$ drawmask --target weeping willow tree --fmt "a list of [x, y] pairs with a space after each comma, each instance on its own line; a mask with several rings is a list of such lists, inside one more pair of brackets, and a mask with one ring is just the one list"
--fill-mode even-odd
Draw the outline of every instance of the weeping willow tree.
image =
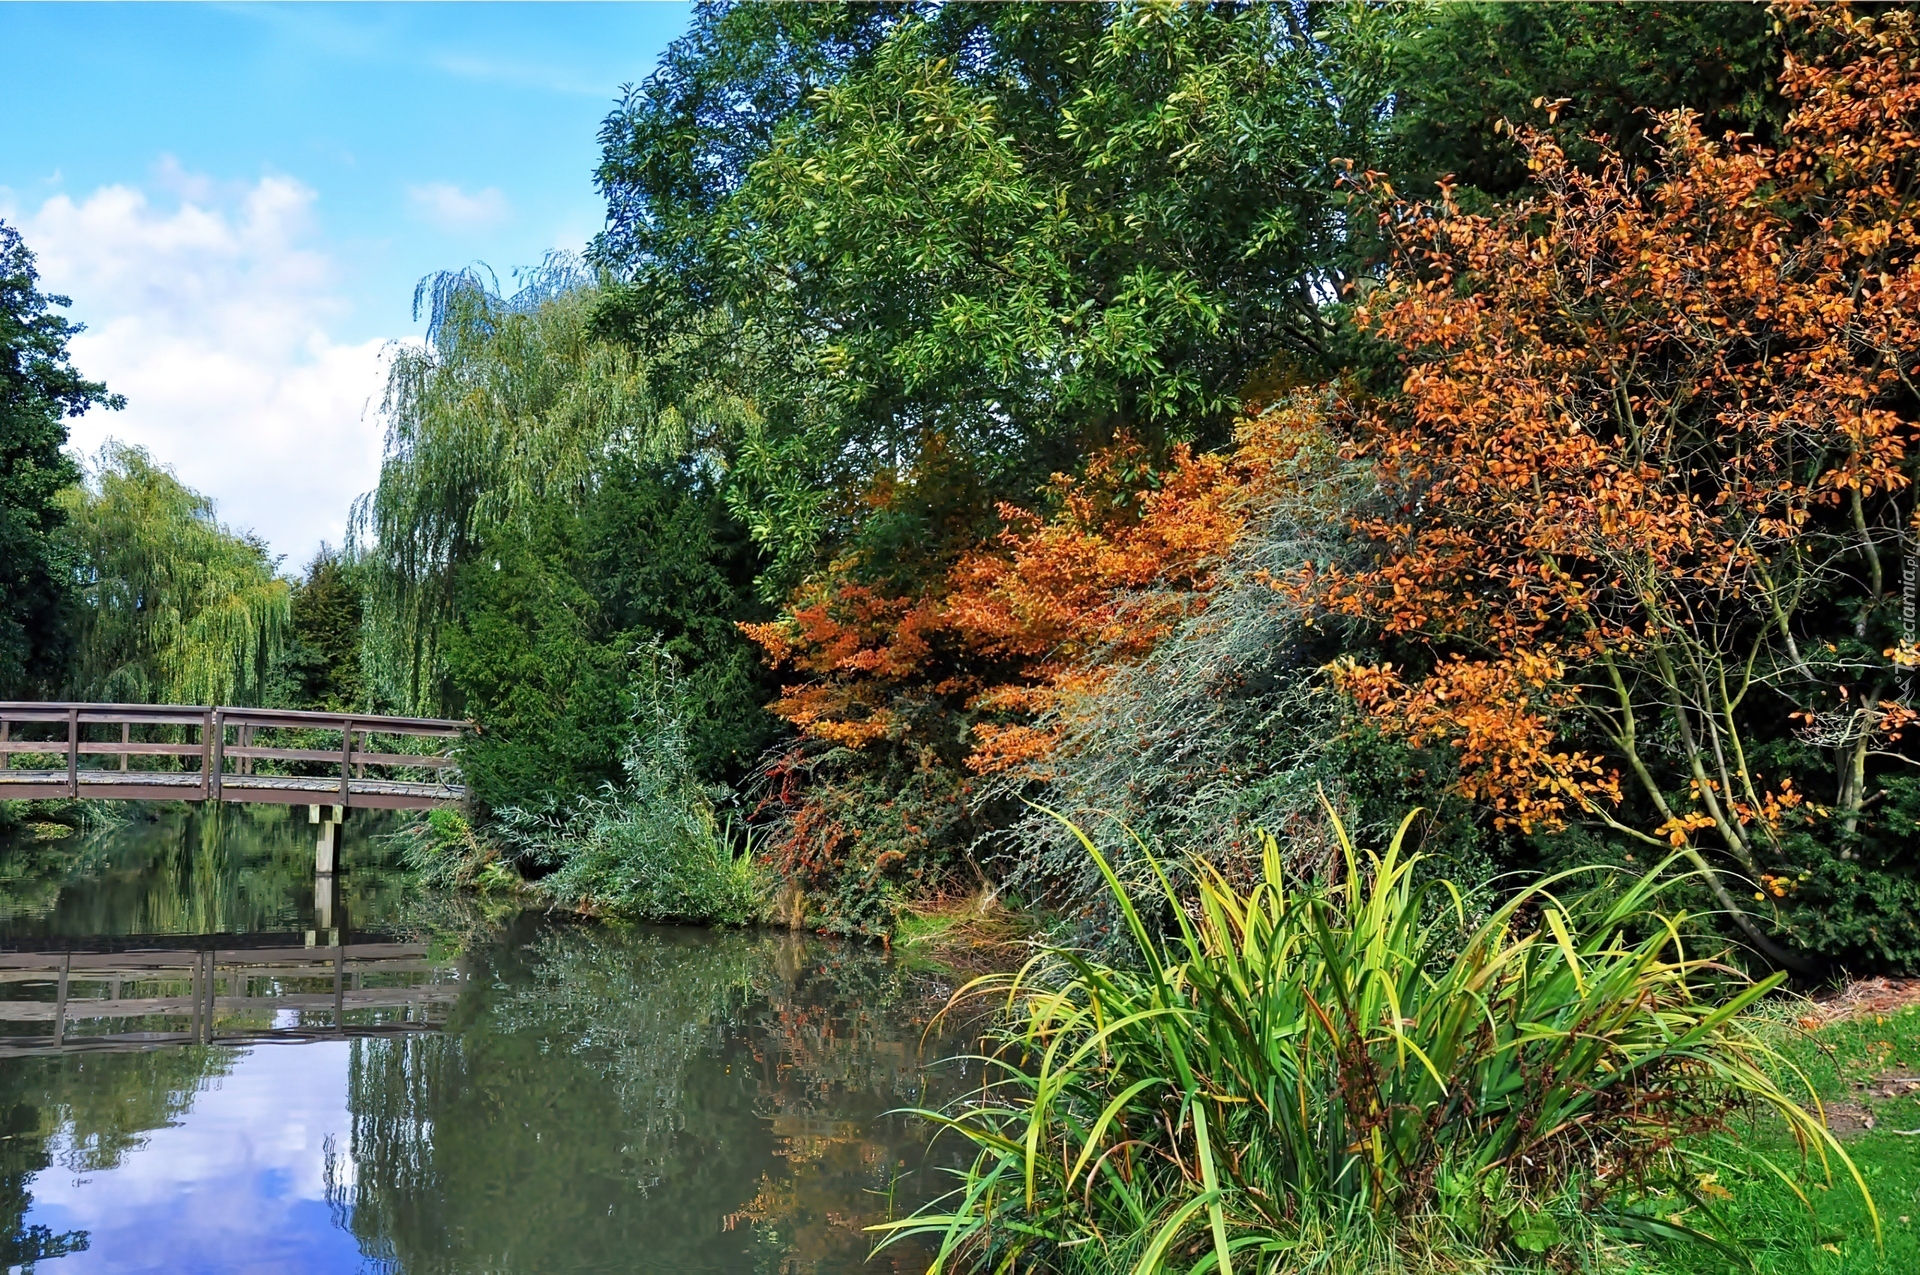
[[85, 482], [62, 493], [68, 521], [65, 531], [80, 574], [75, 658], [70, 677], [71, 694], [92, 701], [248, 704], [260, 702], [270, 665], [278, 655], [289, 616], [290, 593], [266, 545], [253, 535], [236, 533], [218, 521], [212, 501], [187, 487], [142, 449], [109, 441], [89, 467]]
[[424, 310], [430, 323], [425, 344], [395, 349], [383, 406], [389, 427], [378, 488], [356, 504], [349, 549], [370, 564], [367, 664], [382, 697], [415, 711], [436, 712], [452, 709], [440, 648], [441, 628], [453, 613], [455, 572], [476, 554], [488, 533], [554, 501], [575, 501], [591, 489], [610, 451], [640, 446], [654, 417], [644, 368], [629, 352], [596, 340], [589, 329], [594, 293], [591, 279], [564, 257], [554, 257], [512, 296], [501, 296], [491, 277], [479, 268], [430, 276], [415, 293], [416, 318]]

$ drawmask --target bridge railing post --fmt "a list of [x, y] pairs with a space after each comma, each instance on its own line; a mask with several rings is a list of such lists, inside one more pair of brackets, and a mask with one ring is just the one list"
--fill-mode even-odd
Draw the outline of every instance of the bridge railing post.
[[78, 798], [78, 706], [69, 706], [67, 713], [67, 775], [68, 797]]
[[339, 781], [339, 803], [343, 810], [349, 805], [350, 787], [350, 771], [354, 724], [350, 718], [343, 722], [343, 733]]
[[212, 734], [211, 766], [208, 781], [210, 799], [217, 802], [221, 799], [224, 764], [225, 732], [224, 710], [215, 707], [211, 714]]

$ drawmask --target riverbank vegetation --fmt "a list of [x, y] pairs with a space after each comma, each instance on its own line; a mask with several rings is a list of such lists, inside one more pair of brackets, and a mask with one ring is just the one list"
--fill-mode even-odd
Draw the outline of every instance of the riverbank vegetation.
[[1735, 1117], [1773, 1116], [1825, 1183], [1858, 1190], [1879, 1236], [1872, 1198], [1802, 1082], [1798, 1101], [1770, 1072], [1780, 1061], [1742, 1017], [1783, 975], [1723, 995], [1724, 964], [1686, 940], [1690, 919], [1667, 906], [1684, 879], [1668, 870], [1680, 855], [1644, 874], [1563, 872], [1512, 895], [1482, 920], [1470, 922], [1462, 891], [1442, 878], [1416, 883], [1420, 861], [1406, 846], [1410, 817], [1381, 855], [1358, 850], [1330, 815], [1341, 859], [1328, 882], [1292, 881], [1278, 844], [1264, 840], [1262, 876], [1245, 891], [1202, 863], [1192, 918], [1184, 895], [1148, 856], [1176, 933], [1158, 938], [1098, 849], [1075, 830], [1107, 883], [1128, 930], [1126, 960], [1113, 966], [1069, 948], [1050, 949], [1018, 974], [979, 979], [967, 992], [1005, 1001], [1011, 1023], [993, 1038], [980, 1094], [968, 1105], [924, 1114], [973, 1142], [979, 1154], [945, 1202], [885, 1229], [893, 1236], [938, 1236], [937, 1270], [1298, 1270], [1307, 1256], [1348, 1271], [1391, 1268], [1394, 1252], [1547, 1254], [1585, 1265], [1612, 1244], [1713, 1238], [1715, 1208], [1706, 1200]]
[[581, 259], [556, 255], [508, 287], [479, 267], [422, 282], [426, 341], [392, 352], [384, 467], [345, 544], [294, 580], [141, 452], [110, 448], [82, 480], [57, 451], [63, 416], [113, 401], [76, 373], [17, 236], [8, 253], [6, 544], [0, 682], [21, 692], [226, 699], [466, 717], [473, 811], [417, 828], [406, 852], [428, 878], [638, 919], [781, 923], [886, 940], [935, 931], [942, 901], [1039, 917], [1056, 961], [1014, 997], [1002, 1101], [958, 1119], [982, 1155], [945, 1230], [967, 1262], [1281, 1264], [1359, 1217], [1391, 1250], [1414, 1217], [1513, 1262], [1638, 1262], [1621, 1237], [1740, 1233], [1683, 1219], [1713, 1210], [1720, 1134], [1760, 1110], [1789, 1143], [1780, 1183], [1848, 1162], [1741, 1012], [1775, 980], [1920, 969], [1920, 772], [1912, 752], [1920, 265], [1913, 226], [1920, 131], [1920, 28], [1907, 8], [1782, 5], [708, 6], [601, 128], [607, 227]]
[[[1237, 881], [1258, 875], [1263, 829], [1308, 873], [1335, 859], [1320, 794], [1363, 837], [1421, 806], [1425, 862], [1462, 884], [1681, 853], [1698, 907], [1764, 963], [1801, 972], [1904, 970], [1920, 959], [1920, 881], [1900, 851], [1920, 812], [1910, 757], [1913, 292], [1911, 15], [1792, 5], [1600, 6], [709, 7], [604, 123], [599, 174], [609, 225], [582, 260], [556, 255], [506, 288], [480, 266], [427, 279], [415, 297], [428, 337], [392, 351], [386, 463], [345, 544], [292, 577], [144, 452], [112, 446], [77, 477], [55, 448], [63, 416], [113, 401], [64, 362], [67, 325], [9, 238], [10, 439], [9, 526], [54, 602], [16, 607], [6, 666], [13, 692], [351, 707], [468, 718], [473, 844], [570, 907], [709, 920], [697, 892], [671, 908], [632, 884], [681, 859], [753, 867], [762, 910], [829, 931], [885, 938], [923, 901], [988, 891], [1042, 911], [1079, 942], [1119, 941], [1110, 896], [1076, 843], [1034, 806], [1133, 831], [1175, 865], [1202, 851]], [[1118, 837], [1115, 872], [1151, 898], [1152, 877]]]

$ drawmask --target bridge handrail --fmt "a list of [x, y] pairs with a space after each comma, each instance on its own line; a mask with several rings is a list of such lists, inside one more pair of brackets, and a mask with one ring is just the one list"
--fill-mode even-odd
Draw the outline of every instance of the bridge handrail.
[[70, 710], [78, 710], [80, 724], [120, 724], [123, 720], [138, 724], [202, 725], [213, 712], [221, 715], [227, 724], [297, 727], [338, 730], [351, 723], [357, 731], [454, 737], [471, 729], [470, 724], [460, 721], [319, 710], [290, 710], [232, 706], [189, 706], [80, 702], [0, 701], [0, 718], [14, 722], [65, 723]]

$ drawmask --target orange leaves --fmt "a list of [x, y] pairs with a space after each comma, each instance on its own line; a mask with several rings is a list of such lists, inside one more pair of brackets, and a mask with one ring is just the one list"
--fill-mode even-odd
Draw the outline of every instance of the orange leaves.
[[1404, 683], [1391, 665], [1366, 666], [1348, 660], [1332, 666], [1334, 681], [1384, 730], [1417, 746], [1449, 745], [1459, 757], [1462, 795], [1493, 807], [1497, 826], [1515, 825], [1523, 831], [1563, 826], [1569, 813], [1620, 800], [1619, 780], [1598, 758], [1557, 748], [1559, 714], [1572, 703], [1572, 694], [1561, 684], [1565, 666], [1547, 654], [1523, 653], [1498, 661], [1470, 661], [1456, 655], [1415, 684]]
[[1529, 141], [1538, 186], [1530, 200], [1496, 217], [1382, 201], [1381, 225], [1392, 248], [1387, 274], [1356, 309], [1360, 327], [1402, 353], [1400, 396], [1344, 409], [1350, 452], [1372, 462], [1384, 497], [1354, 528], [1377, 552], [1365, 569], [1309, 581], [1313, 601], [1424, 648], [1434, 671], [1409, 683], [1387, 666], [1343, 668], [1342, 684], [1385, 727], [1418, 742], [1446, 742], [1461, 752], [1465, 789], [1523, 828], [1613, 792], [1595, 757], [1553, 742], [1577, 731], [1626, 759], [1665, 721], [1685, 762], [1662, 777], [1634, 768], [1656, 798], [1712, 771], [1701, 813], [1672, 816], [1659, 833], [1677, 844], [1710, 825], [1744, 854], [1744, 826], [1774, 827], [1802, 802], [1789, 784], [1764, 793], [1732, 744], [1762, 703], [1778, 731], [1809, 676], [1791, 630], [1814, 596], [1857, 615], [1889, 605], [1884, 565], [1909, 522], [1920, 339], [1920, 246], [1912, 191], [1920, 161], [1920, 32], [1910, 9], [1856, 22], [1846, 10], [1792, 4], [1793, 17], [1822, 29], [1834, 50], [1817, 62], [1790, 66], [1785, 89], [1798, 101], [1777, 153], [1735, 140], [1714, 144], [1684, 112], [1660, 121], [1668, 151], [1657, 183], [1613, 165], [1597, 175], [1575, 171], [1548, 140]]
[[1232, 453], [1196, 456], [1182, 446], [1156, 471], [1138, 445], [1125, 441], [1091, 458], [1080, 478], [1055, 475], [1051, 517], [1003, 504], [1003, 533], [967, 553], [923, 597], [889, 597], [856, 580], [858, 562], [841, 562], [826, 579], [808, 585], [778, 621], [742, 627], [776, 666], [810, 676], [771, 706], [808, 736], [858, 749], [880, 738], [900, 738], [904, 717], [887, 706], [898, 696], [958, 698], [963, 709], [1010, 719], [975, 724], [966, 765], [980, 773], [1037, 762], [1050, 752], [1055, 735], [1024, 724], [1069, 693], [1086, 690], [1099, 679], [1099, 666], [1137, 658], [1205, 597], [1213, 569], [1240, 538], [1252, 513], [1317, 425], [1313, 413], [1288, 405], [1241, 424]]
[[1710, 816], [1696, 810], [1682, 813], [1671, 817], [1656, 829], [1656, 834], [1664, 839], [1675, 848], [1684, 847], [1695, 832], [1714, 827], [1714, 821]]

